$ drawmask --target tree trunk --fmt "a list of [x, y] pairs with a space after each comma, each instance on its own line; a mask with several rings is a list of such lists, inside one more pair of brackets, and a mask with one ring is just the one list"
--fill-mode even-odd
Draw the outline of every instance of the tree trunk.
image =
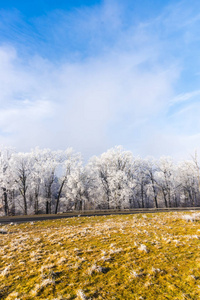
[[23, 196], [24, 204], [24, 214], [27, 215], [27, 206], [26, 195], [25, 192]]
[[3, 194], [3, 198], [4, 206], [5, 216], [8, 216], [9, 214], [8, 200], [7, 193], [5, 188], [3, 188], [3, 192], [4, 190]]
[[168, 207], [166, 194], [164, 190], [163, 189], [163, 193], [165, 205], [166, 209]]
[[169, 207], [172, 207], [171, 202], [170, 189], [168, 189], [168, 199]]
[[141, 192], [142, 204], [142, 208], [144, 208], [144, 195], [143, 182], [141, 185]]
[[158, 204], [156, 192], [154, 184], [154, 182], [153, 178], [151, 178], [152, 184], [154, 195], [154, 200], [156, 208], [158, 208]]
[[49, 214], [49, 201], [47, 199], [46, 204], [46, 214]]
[[39, 206], [38, 203], [38, 195], [36, 195], [35, 198], [35, 207], [34, 208], [35, 214], [38, 214], [38, 210]]
[[64, 180], [61, 185], [59, 190], [56, 202], [55, 214], [57, 214], [58, 210], [58, 207], [61, 195], [62, 191], [65, 181], [66, 180]]

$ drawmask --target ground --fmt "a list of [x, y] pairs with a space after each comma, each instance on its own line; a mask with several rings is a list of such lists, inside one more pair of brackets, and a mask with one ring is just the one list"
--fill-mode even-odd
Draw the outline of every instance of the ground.
[[200, 213], [190, 212], [169, 212], [165, 213], [91, 217], [77, 217], [66, 219], [0, 226], [0, 299], [80, 299], [163, 299], [200, 299]]

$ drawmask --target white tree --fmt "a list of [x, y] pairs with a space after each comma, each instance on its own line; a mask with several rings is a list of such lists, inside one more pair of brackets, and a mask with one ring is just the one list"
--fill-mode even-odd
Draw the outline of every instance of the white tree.
[[198, 171], [193, 161], [184, 161], [180, 163], [179, 163], [177, 167], [177, 174], [176, 179], [179, 183], [180, 191], [181, 200], [185, 202], [182, 203], [186, 206], [190, 205], [191, 206], [195, 206], [197, 203], [199, 192]]
[[[12, 202], [12, 208], [14, 211], [14, 200], [12, 196], [13, 196], [13, 183], [11, 174], [10, 169], [11, 171], [9, 160], [10, 162], [11, 157], [14, 152], [14, 150], [10, 148], [4, 147], [3, 146], [0, 150], [0, 194], [2, 198], [2, 206], [4, 210], [4, 214], [7, 215], [9, 214], [11, 209], [9, 206], [9, 200], [13, 201]], [[15, 211], [11, 212], [14, 213], [14, 212]]]
[[28, 211], [28, 205], [27, 196], [28, 188], [30, 187], [31, 183], [31, 175], [33, 163], [30, 153], [17, 153], [12, 155], [10, 161], [11, 171], [14, 181], [15, 187], [19, 192], [22, 197], [23, 201], [23, 206], [24, 214], [26, 215]]
[[145, 164], [146, 168], [145, 169], [146, 175], [148, 179], [149, 183], [149, 185], [151, 188], [153, 196], [154, 202], [155, 207], [158, 208], [158, 186], [156, 181], [156, 177], [155, 174], [157, 170], [156, 162], [153, 158], [149, 158], [145, 160]]
[[[57, 160], [59, 163], [59, 169], [58, 188], [56, 200], [55, 213], [57, 213], [59, 204], [59, 203], [64, 189], [66, 198], [70, 198], [71, 200], [75, 202], [75, 206], [77, 205], [78, 199], [78, 195], [81, 195], [81, 188], [82, 184], [81, 180], [82, 166], [82, 161], [81, 154], [79, 153], [75, 153], [72, 148], [69, 148], [64, 151], [58, 151], [57, 154]], [[74, 195], [73, 200], [70, 196], [73, 194]], [[80, 203], [83, 200], [79, 199]], [[76, 191], [75, 193], [75, 189], [76, 187]]]
[[45, 202], [45, 210], [46, 214], [47, 214], [51, 213], [52, 209], [52, 204], [54, 188], [54, 185], [56, 185], [56, 178], [57, 178], [56, 174], [59, 163], [57, 157], [57, 153], [56, 151], [52, 151], [49, 149], [45, 149], [39, 150], [38, 148], [37, 153], [38, 160], [37, 165], [37, 170], [39, 170], [40, 178], [41, 181], [38, 182], [41, 184], [41, 194]]
[[149, 180], [148, 176], [147, 175], [147, 161], [142, 159], [139, 156], [135, 161], [135, 169], [134, 173], [135, 183], [135, 195], [138, 206], [144, 208], [145, 206], [149, 206], [148, 188]]
[[129, 201], [132, 191], [132, 183], [130, 179], [131, 178], [130, 174], [132, 171], [133, 160], [133, 156], [131, 152], [123, 150], [124, 149], [120, 146], [108, 150], [99, 157], [93, 157], [90, 161], [88, 166], [91, 170], [91, 175], [93, 179], [96, 183], [97, 191], [98, 196], [101, 195], [100, 201], [97, 205], [109, 208], [118, 208], [120, 209], [129, 206]]
[[155, 175], [156, 175], [156, 181], [160, 189], [163, 196], [164, 200], [165, 207], [172, 207], [172, 195], [174, 191], [174, 184], [173, 186], [174, 178], [174, 174], [175, 176], [174, 169], [174, 165], [172, 160], [171, 157], [161, 157], [158, 162], [157, 165], [158, 169]]
[[75, 152], [70, 148], [61, 151], [52, 151], [49, 149], [41, 149], [37, 148], [28, 153], [16, 153], [12, 150], [8, 148], [0, 148], [0, 196], [2, 200], [1, 210], [6, 215], [14, 213], [15, 209], [25, 214], [30, 213], [38, 213], [46, 211], [48, 213], [62, 211], [68, 209], [82, 210], [89, 209], [107, 209], [111, 208], [118, 209], [155, 206], [157, 208], [161, 200], [166, 207], [185, 205], [194, 206], [199, 205], [200, 193], [200, 164], [196, 155], [189, 161], [184, 161], [176, 165], [170, 157], [162, 157], [157, 161], [151, 158], [145, 159], [139, 158], [134, 158], [131, 152], [125, 150], [120, 146], [112, 148], [99, 156], [92, 157], [88, 163], [84, 168], [83, 165], [81, 155]]

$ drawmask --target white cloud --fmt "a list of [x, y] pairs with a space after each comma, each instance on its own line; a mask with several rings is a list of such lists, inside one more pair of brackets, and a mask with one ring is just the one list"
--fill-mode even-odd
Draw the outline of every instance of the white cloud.
[[[8, 58], [0, 75], [3, 76], [5, 70], [7, 79], [1, 99], [3, 99], [0, 112], [0, 127], [3, 134], [3, 141], [22, 150], [39, 145], [54, 148], [61, 148], [72, 146], [83, 152], [86, 156], [100, 152], [113, 145], [112, 136], [108, 135], [109, 126], [121, 120], [126, 114], [132, 117], [131, 124], [138, 123], [140, 118], [156, 116], [166, 103], [166, 99], [171, 93], [171, 82], [174, 77], [172, 69], [164, 70], [160, 68], [152, 72], [146, 71], [140, 71], [136, 63], [134, 54], [125, 55], [121, 52], [113, 57], [109, 52], [107, 56], [95, 59], [90, 59], [78, 64], [66, 63], [58, 67], [39, 58], [35, 58], [29, 65], [20, 64], [20, 59], [17, 55], [13, 56], [14, 51], [1, 49], [1, 53], [7, 52]], [[116, 142], [120, 144], [120, 135]], [[144, 52], [141, 57], [144, 61]]]
[[172, 105], [183, 102], [187, 101], [194, 98], [195, 97], [200, 95], [200, 90], [197, 90], [193, 91], [185, 93], [180, 94], [174, 97], [170, 102], [171, 106]]
[[[170, 49], [171, 43], [161, 38], [161, 32], [154, 30], [160, 26], [169, 26], [169, 13], [166, 18], [166, 22], [158, 18], [145, 24], [134, 25], [130, 23], [124, 27], [119, 6], [114, 6], [110, 1], [91, 9], [85, 9], [72, 16], [62, 16], [53, 32], [61, 40], [66, 30], [72, 29], [71, 35], [80, 33], [80, 43], [86, 38], [88, 45], [88, 56], [72, 60], [70, 56], [63, 61], [53, 62], [39, 55], [22, 57], [14, 47], [3, 45], [0, 50], [0, 142], [17, 147], [21, 152], [37, 146], [55, 149], [73, 146], [77, 151], [81, 151], [86, 158], [94, 154], [98, 154], [116, 144], [122, 144], [137, 154], [147, 155], [152, 154], [156, 156], [186, 152], [186, 144], [191, 141], [191, 145], [198, 143], [198, 138], [192, 136], [197, 132], [188, 132], [185, 125], [183, 134], [177, 130], [183, 123], [183, 118], [189, 123], [193, 117], [193, 113], [174, 118], [167, 118], [167, 112], [170, 106], [186, 101], [200, 94], [198, 89], [175, 96], [175, 84], [179, 80], [182, 70], [181, 59], [171, 54], [168, 57], [165, 48]], [[54, 24], [57, 18], [55, 13]]]

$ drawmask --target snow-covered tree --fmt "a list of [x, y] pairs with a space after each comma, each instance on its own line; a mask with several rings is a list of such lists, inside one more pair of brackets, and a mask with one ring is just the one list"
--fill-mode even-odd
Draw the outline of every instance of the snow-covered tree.
[[82, 172], [82, 161], [80, 153], [75, 153], [72, 148], [68, 148], [67, 150], [57, 152], [57, 160], [59, 164], [59, 169], [58, 188], [56, 200], [55, 213], [57, 213], [60, 200], [61, 197], [63, 192], [64, 191], [66, 199], [71, 200], [69, 201], [74, 202], [75, 207], [77, 208], [77, 204], [78, 202], [82, 203], [82, 199], [79, 199], [81, 194], [82, 188], [81, 190], [82, 184], [81, 176]]
[[149, 204], [148, 189], [149, 179], [147, 175], [147, 162], [144, 160], [140, 158], [137, 158], [135, 161], [135, 170], [134, 175], [136, 187], [135, 185], [135, 196], [138, 206], [144, 208], [146, 205], [148, 208]]
[[98, 199], [97, 207], [114, 208], [123, 208], [129, 206], [129, 201], [132, 191], [132, 183], [130, 179], [131, 178], [130, 174], [132, 171], [133, 160], [133, 156], [131, 152], [123, 150], [122, 146], [118, 146], [109, 150], [98, 157], [93, 157], [90, 161], [88, 166], [91, 170], [91, 175], [95, 183], [97, 189], [97, 193]]
[[[13, 189], [13, 179], [11, 175], [11, 168], [10, 161], [11, 157], [14, 152], [14, 150], [10, 148], [4, 147], [3, 146], [0, 150], [0, 195], [2, 198], [2, 205], [4, 212], [5, 215], [9, 215], [10, 213], [14, 213], [14, 208]], [[10, 201], [11, 203], [11, 207], [10, 207], [9, 203]]]
[[154, 200], [154, 204], [157, 209], [158, 207], [158, 186], [156, 180], [155, 174], [157, 170], [156, 162], [153, 158], [149, 158], [145, 160], [145, 166], [146, 166], [145, 170], [149, 185], [150, 191], [152, 193], [152, 197]]
[[33, 163], [30, 153], [23, 153], [19, 152], [21, 153], [16, 153], [12, 155], [10, 160], [11, 172], [14, 182], [14, 186], [19, 192], [22, 197], [23, 201], [23, 211], [25, 215], [28, 213], [28, 200], [27, 196], [29, 187], [30, 189], [31, 183], [31, 175]]
[[54, 197], [53, 197], [56, 193], [56, 186], [57, 174], [56, 174], [59, 163], [57, 157], [57, 153], [56, 151], [52, 151], [49, 149], [44, 149], [37, 151], [40, 153], [38, 162], [38, 166], [40, 171], [41, 185], [41, 193], [43, 200], [45, 203], [45, 210], [46, 214], [48, 214], [52, 212], [52, 202]]
[[171, 157], [161, 157], [158, 162], [157, 165], [158, 169], [156, 173], [156, 181], [160, 189], [163, 196], [164, 202], [165, 207], [172, 207], [172, 195], [174, 191], [173, 189], [174, 169], [174, 165], [172, 160]]
[[99, 156], [92, 157], [87, 164], [83, 166], [81, 155], [75, 152], [70, 148], [65, 150], [53, 151], [49, 149], [41, 149], [37, 148], [27, 153], [16, 153], [12, 150], [8, 148], [0, 148], [0, 192], [1, 202], [0, 206], [1, 214], [21, 213], [28, 214], [48, 213], [65, 211], [69, 209], [79, 210], [92, 209], [125, 209], [123, 208], [150, 207], [195, 206], [200, 205], [200, 164], [198, 160], [197, 154], [190, 160], [178, 163], [174, 163], [170, 157], [162, 157], [157, 161], [152, 158], [143, 159], [139, 157], [134, 158], [131, 152], [125, 150], [120, 146], [112, 148]]
[[198, 171], [193, 161], [184, 161], [178, 164], [177, 169], [177, 173], [176, 180], [178, 180], [179, 184], [179, 193], [182, 203], [182, 205], [187, 206], [196, 206], [198, 203], [199, 190], [198, 175]]

